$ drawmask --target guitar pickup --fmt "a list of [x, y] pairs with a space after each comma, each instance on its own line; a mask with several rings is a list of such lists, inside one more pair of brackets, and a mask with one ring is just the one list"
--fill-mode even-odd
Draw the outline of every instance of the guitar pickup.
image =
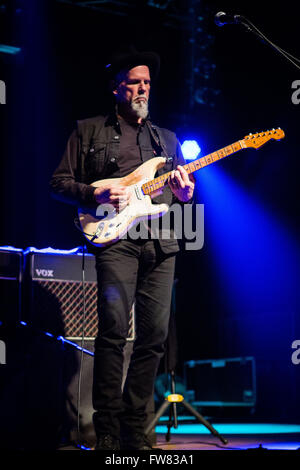
[[142, 200], [141, 193], [140, 195], [140, 191], [137, 185], [136, 184], [134, 188], [137, 199]]

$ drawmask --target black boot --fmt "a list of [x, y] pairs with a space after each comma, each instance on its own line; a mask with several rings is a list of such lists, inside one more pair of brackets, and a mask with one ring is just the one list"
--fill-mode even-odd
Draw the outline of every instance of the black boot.
[[153, 448], [148, 438], [142, 433], [133, 433], [123, 438], [122, 437], [121, 445], [121, 449], [124, 450], [152, 450]]
[[98, 437], [96, 447], [95, 445], [95, 450], [120, 450], [120, 443], [119, 439], [118, 439], [113, 436], [109, 434], [103, 434]]

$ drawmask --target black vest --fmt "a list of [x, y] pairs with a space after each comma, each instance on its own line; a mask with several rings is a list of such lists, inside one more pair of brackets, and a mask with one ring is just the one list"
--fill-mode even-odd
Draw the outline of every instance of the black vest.
[[[98, 117], [83, 120], [77, 122], [77, 130], [80, 142], [80, 150], [78, 154], [79, 161], [77, 166], [80, 170], [80, 181], [84, 183], [89, 184], [97, 180], [120, 176], [117, 172], [120, 143], [120, 137], [119, 124], [117, 120], [114, 116], [96, 116]], [[175, 135], [171, 132], [156, 126], [147, 120], [145, 125], [148, 127], [157, 155], [162, 156], [166, 158], [166, 163], [164, 167], [158, 170], [157, 175], [161, 175], [177, 167], [176, 146], [177, 141]], [[174, 200], [173, 195], [169, 187], [165, 187], [163, 195], [157, 197], [152, 201], [155, 203], [165, 203], [170, 206]], [[153, 149], [145, 148], [141, 147], [141, 153], [142, 163], [154, 157]], [[168, 133], [168, 138], [174, 145], [170, 145], [165, 139], [163, 133]]]

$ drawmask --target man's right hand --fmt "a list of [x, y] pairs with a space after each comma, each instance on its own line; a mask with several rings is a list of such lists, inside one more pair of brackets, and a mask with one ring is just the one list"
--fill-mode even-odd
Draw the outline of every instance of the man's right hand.
[[97, 204], [110, 204], [119, 212], [125, 208], [129, 204], [130, 198], [130, 193], [127, 187], [115, 184], [111, 184], [106, 187], [100, 187], [95, 189], [94, 196]]

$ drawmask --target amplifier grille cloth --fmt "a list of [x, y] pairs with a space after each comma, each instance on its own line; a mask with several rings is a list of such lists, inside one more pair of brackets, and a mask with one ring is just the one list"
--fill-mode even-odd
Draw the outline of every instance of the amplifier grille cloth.
[[[38, 280], [37, 282], [42, 289], [47, 291], [50, 295], [54, 296], [59, 304], [60, 312], [65, 332], [64, 336], [68, 339], [81, 339], [82, 335], [83, 305], [83, 300], [82, 283], [71, 281], [60, 281]], [[93, 339], [97, 336], [98, 328], [97, 299], [97, 283], [89, 282], [85, 284], [85, 305], [86, 309], [84, 335], [86, 339]], [[133, 340], [135, 335], [134, 326], [134, 305], [130, 313], [129, 332], [127, 340]], [[43, 302], [42, 298], [37, 299], [40, 308], [47, 309], [47, 305], [41, 305]]]

